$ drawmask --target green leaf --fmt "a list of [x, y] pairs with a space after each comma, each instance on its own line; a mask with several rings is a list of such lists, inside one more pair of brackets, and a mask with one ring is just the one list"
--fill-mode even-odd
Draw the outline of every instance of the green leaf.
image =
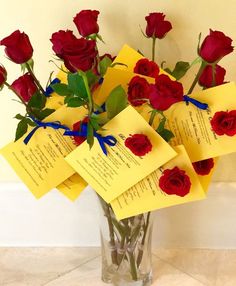
[[54, 112], [56, 110], [47, 108], [42, 110], [38, 109], [34, 110], [34, 114], [36, 115], [39, 120], [43, 120], [44, 119]]
[[46, 99], [45, 95], [40, 94], [42, 93], [36, 92], [31, 98], [29, 102], [28, 101], [28, 106], [31, 108], [42, 109], [44, 108], [46, 103]]
[[36, 123], [29, 118], [25, 118], [28, 125], [34, 127], [36, 126]]
[[87, 142], [89, 145], [90, 149], [91, 149], [94, 143], [94, 131], [93, 127], [90, 122], [88, 122], [87, 127]]
[[86, 98], [88, 97], [84, 82], [83, 77], [77, 73], [69, 73], [67, 78], [68, 80], [68, 86], [69, 90], [70, 90], [75, 94], [81, 97], [82, 98]]
[[79, 107], [84, 105], [85, 103], [86, 102], [79, 97], [77, 96], [68, 96], [67, 98], [66, 96], [64, 103], [65, 101], [65, 105], [66, 103], [68, 107]]
[[22, 137], [27, 131], [28, 130], [28, 126], [26, 118], [23, 119], [18, 123], [15, 136], [15, 141], [16, 141]]
[[52, 85], [51, 86], [54, 91], [55, 92], [59, 95], [64, 96], [72, 94], [72, 91], [67, 88], [69, 87], [65, 84], [61, 83], [57, 83]]
[[161, 137], [167, 142], [169, 142], [174, 136], [174, 135], [171, 131], [167, 129], [164, 129], [160, 132], [158, 132]]
[[180, 61], [176, 63], [175, 67], [171, 73], [170, 69], [166, 68], [165, 71], [169, 73], [177, 80], [181, 79], [187, 72], [190, 67], [191, 67], [189, 63], [188, 62]]
[[123, 89], [121, 85], [119, 85], [112, 90], [106, 101], [106, 106], [107, 116], [110, 120], [111, 119], [121, 112], [121, 111], [127, 107], [127, 98], [125, 90]]
[[88, 81], [88, 83], [90, 87], [94, 85], [98, 80], [98, 76], [94, 74], [91, 70], [90, 70], [86, 72], [86, 76]]
[[93, 129], [98, 130], [101, 128], [99, 124], [99, 121], [98, 116], [95, 115], [94, 117], [94, 115], [90, 117], [90, 122], [93, 127]]
[[20, 115], [22, 114], [18, 114], [13, 118], [19, 119], [17, 120], [21, 120], [25, 118], [25, 116]]
[[105, 56], [99, 63], [100, 73], [103, 77], [104, 76], [109, 66], [110, 67], [112, 63], [112, 60], [107, 56]]

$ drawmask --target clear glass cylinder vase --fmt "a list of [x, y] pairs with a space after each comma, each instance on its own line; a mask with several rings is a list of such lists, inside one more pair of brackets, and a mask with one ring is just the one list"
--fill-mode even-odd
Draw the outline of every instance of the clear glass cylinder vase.
[[151, 247], [152, 237], [153, 219], [151, 213], [143, 214], [118, 221], [110, 205], [106, 203], [103, 199], [99, 197], [99, 200], [101, 212], [100, 227], [101, 240], [102, 262], [102, 281], [117, 286], [146, 286], [151, 285], [152, 277], [152, 260]]

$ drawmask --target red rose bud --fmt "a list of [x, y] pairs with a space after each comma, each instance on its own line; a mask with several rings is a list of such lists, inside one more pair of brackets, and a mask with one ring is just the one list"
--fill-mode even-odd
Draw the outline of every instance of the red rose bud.
[[1, 89], [6, 81], [7, 77], [7, 73], [6, 69], [2, 66], [0, 64], [0, 87]]
[[210, 122], [212, 127], [212, 129], [217, 135], [222, 136], [222, 135], [233, 136], [236, 134], [236, 110], [231, 110], [233, 111], [229, 111], [223, 112], [225, 111], [216, 112]]
[[204, 60], [209, 63], [212, 63], [217, 62], [226, 55], [232, 52], [234, 48], [233, 49], [232, 43], [232, 39], [226, 36], [223, 32], [210, 30], [210, 34], [205, 38], [200, 48], [199, 53], [199, 54], [202, 58]]
[[167, 75], [162, 74], [156, 78], [156, 81], [155, 85], [151, 85], [150, 90], [149, 98], [150, 100], [150, 104], [151, 104], [153, 108], [158, 110], [163, 111], [169, 108], [172, 104], [183, 101], [183, 88], [182, 84], [176, 81], [171, 80]]
[[11, 84], [11, 86], [20, 97], [26, 102], [28, 102], [38, 89], [36, 85], [32, 76], [28, 73], [27, 73], [20, 77]]
[[74, 18], [74, 22], [81, 36], [86, 37], [93, 34], [97, 34], [99, 31], [99, 27], [97, 23], [97, 19], [100, 12], [95, 10], [83, 10], [77, 14]]
[[128, 100], [132, 106], [139, 106], [145, 103], [149, 97], [150, 85], [145, 78], [139, 77], [140, 76], [136, 76], [132, 78], [128, 85]]
[[63, 53], [63, 49], [65, 45], [69, 45], [75, 41], [76, 41], [77, 38], [76, 37], [73, 33], [72, 31], [68, 30], [65, 31], [61, 30], [57, 32], [52, 34], [52, 36], [50, 40], [52, 42], [53, 46], [52, 48], [55, 53], [58, 57], [61, 57]]
[[152, 145], [149, 139], [146, 135], [142, 134], [133, 134], [135, 135], [130, 135], [125, 141], [125, 146], [131, 150], [131, 152], [137, 156], [143, 156], [150, 152], [152, 149]]
[[163, 173], [159, 180], [159, 186], [162, 190], [164, 192], [169, 195], [176, 195], [182, 197], [186, 196], [190, 191], [191, 186], [191, 182], [189, 177], [185, 172], [185, 171], [178, 168], [179, 167], [175, 167], [172, 169], [165, 169]]
[[159, 68], [157, 64], [156, 63], [145, 58], [144, 58], [142, 59], [141, 59], [137, 62], [135, 68], [134, 66], [134, 71], [135, 73], [151, 77], [156, 78], [158, 76], [159, 72]]
[[162, 13], [150, 13], [149, 15], [145, 17], [146, 21], [147, 21], [146, 32], [147, 37], [150, 37], [162, 39], [172, 28], [172, 26], [170, 22], [165, 20], [165, 15]]
[[25, 63], [31, 59], [33, 54], [33, 49], [28, 36], [23, 32], [22, 33], [18, 30], [14, 32], [9, 36], [0, 41], [0, 45], [6, 46], [5, 47], [5, 52], [6, 54], [14, 63], [21, 64]]
[[210, 159], [203, 160], [196, 162], [195, 162], [192, 164], [196, 173], [199, 175], [203, 176], [208, 175], [211, 171], [211, 170], [214, 166], [214, 160], [212, 158], [208, 158]]
[[217, 86], [222, 84], [224, 83], [224, 79], [226, 72], [226, 70], [222, 67], [218, 65], [215, 66], [215, 85], [213, 82], [213, 68], [211, 65], [207, 65], [204, 69], [199, 79], [199, 85], [203, 86], [204, 87], [209, 88], [213, 86]]

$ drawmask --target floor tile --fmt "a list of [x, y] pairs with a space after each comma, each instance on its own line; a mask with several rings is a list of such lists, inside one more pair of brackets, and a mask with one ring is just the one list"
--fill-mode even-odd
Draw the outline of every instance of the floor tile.
[[[101, 282], [100, 277], [101, 272], [100, 268], [101, 258], [99, 257], [87, 263], [59, 278], [51, 282], [44, 285], [45, 286], [91, 286], [103, 286], [108, 285]], [[157, 258], [153, 257], [153, 262], [154, 268], [153, 266], [154, 273], [153, 286], [203, 286], [203, 284], [195, 280], [191, 277], [173, 267], [167, 263], [164, 262]]]
[[218, 272], [219, 265], [221, 260], [224, 255], [224, 250], [218, 250], [217, 251], [211, 250], [188, 249], [160, 249], [154, 252], [155, 255], [164, 261], [170, 264], [176, 268], [192, 277], [205, 285], [210, 286], [215, 285]]
[[215, 286], [235, 286], [236, 284], [236, 250], [226, 250], [220, 262], [216, 284]]
[[0, 286], [40, 286], [76, 268], [80, 265], [99, 255], [101, 251], [97, 248], [0, 248]]

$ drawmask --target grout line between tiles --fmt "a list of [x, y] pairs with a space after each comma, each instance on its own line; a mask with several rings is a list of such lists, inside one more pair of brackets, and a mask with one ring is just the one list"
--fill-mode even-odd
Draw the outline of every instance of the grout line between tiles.
[[163, 262], [168, 264], [172, 267], [185, 274], [201, 284], [205, 286], [210, 286], [204, 283], [198, 279], [197, 279], [190, 274], [186, 272], [181, 269], [177, 268], [176, 266], [172, 264], [168, 261], [164, 259], [163, 259], [157, 255], [153, 253], [152, 254], [152, 255], [159, 259]]
[[58, 276], [50, 280], [43, 284], [41, 284], [41, 286], [45, 286], [54, 281], [70, 273], [86, 264], [92, 261], [101, 256], [102, 255], [98, 255], [94, 256], [94, 257], [87, 260], [75, 267], [74, 268], [62, 273], [58, 274]]

